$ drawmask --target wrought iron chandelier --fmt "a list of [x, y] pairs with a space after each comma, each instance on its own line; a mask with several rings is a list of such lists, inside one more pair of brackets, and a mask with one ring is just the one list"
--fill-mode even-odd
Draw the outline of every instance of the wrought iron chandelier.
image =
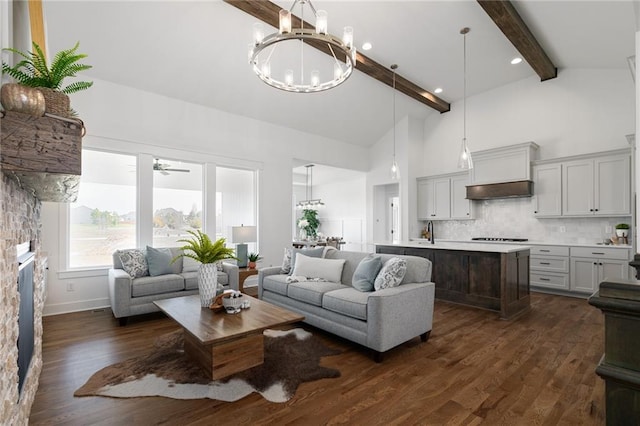
[[[356, 51], [353, 41], [353, 28], [348, 26], [344, 28], [343, 38], [339, 38], [328, 33], [327, 11], [316, 10], [310, 0], [295, 0], [290, 10], [282, 9], [279, 13], [279, 31], [265, 36], [262, 22], [253, 25], [253, 42], [249, 48], [249, 61], [258, 77], [270, 86], [290, 92], [307, 93], [324, 91], [340, 85], [351, 75], [356, 63]], [[314, 56], [311, 52], [307, 51], [310, 46], [316, 46], [321, 50], [329, 52], [332, 58], [324, 58], [324, 67], [320, 69], [318, 61], [304, 68], [306, 61]], [[315, 27], [304, 28], [304, 8], [308, 5], [315, 18]], [[298, 4], [300, 9], [300, 28], [292, 28], [292, 12]], [[296, 42], [300, 45], [291, 49], [291, 44]], [[283, 52], [276, 52], [279, 46]], [[310, 69], [309, 76], [304, 74]], [[294, 67], [300, 68], [294, 73]]]

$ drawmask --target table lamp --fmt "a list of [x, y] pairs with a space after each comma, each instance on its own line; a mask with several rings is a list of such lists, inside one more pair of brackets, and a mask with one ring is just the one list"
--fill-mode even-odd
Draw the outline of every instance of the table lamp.
[[257, 238], [257, 226], [246, 226], [242, 225], [238, 226], [232, 227], [232, 241], [236, 246], [236, 256], [238, 259], [237, 263], [238, 267], [244, 268], [247, 267], [248, 258], [247, 253], [247, 249], [248, 247], [246, 243], [252, 242], [256, 242]]

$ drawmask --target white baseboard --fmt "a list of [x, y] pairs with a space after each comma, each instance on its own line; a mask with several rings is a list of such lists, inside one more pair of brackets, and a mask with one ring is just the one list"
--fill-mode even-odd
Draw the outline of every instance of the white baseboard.
[[46, 302], [43, 312], [43, 316], [57, 315], [62, 314], [83, 311], [101, 308], [110, 308], [110, 302], [108, 298], [99, 298], [101, 299], [96, 299], [62, 303], [56, 304], [47, 304]]

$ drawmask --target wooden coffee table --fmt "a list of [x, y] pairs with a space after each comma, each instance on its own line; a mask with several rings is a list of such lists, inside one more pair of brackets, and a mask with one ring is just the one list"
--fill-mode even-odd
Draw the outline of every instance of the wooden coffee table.
[[244, 294], [243, 297], [250, 301], [251, 307], [237, 314], [228, 314], [224, 311], [216, 312], [200, 306], [199, 295], [189, 296], [160, 300], [154, 302], [162, 311], [178, 323], [184, 330], [184, 351], [196, 363], [214, 380], [219, 379], [264, 363], [264, 350], [263, 333], [265, 329], [278, 327], [304, 320], [303, 316]]

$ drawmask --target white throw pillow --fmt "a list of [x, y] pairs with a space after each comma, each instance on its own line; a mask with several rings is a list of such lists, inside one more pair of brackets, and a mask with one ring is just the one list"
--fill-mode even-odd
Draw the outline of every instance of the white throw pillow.
[[399, 286], [406, 274], [407, 266], [406, 260], [397, 257], [393, 257], [384, 264], [374, 282], [374, 290], [379, 290]]
[[331, 282], [340, 283], [345, 260], [343, 259], [328, 259], [311, 257], [298, 253], [296, 259], [294, 269], [291, 275], [294, 276], [303, 276], [307, 278], [319, 278]]

